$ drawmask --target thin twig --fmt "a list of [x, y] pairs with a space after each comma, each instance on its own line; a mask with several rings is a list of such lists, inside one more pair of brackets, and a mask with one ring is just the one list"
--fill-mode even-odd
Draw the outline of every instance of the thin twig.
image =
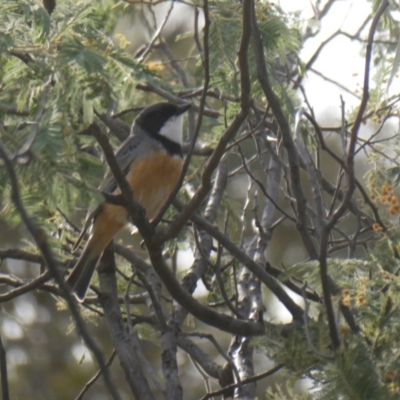
[[139, 63], [143, 62], [145, 58], [151, 50], [156, 42], [160, 36], [169, 18], [174, 7], [174, 1], [172, 1], [163, 21], [162, 22], [156, 30], [152, 38], [149, 43], [141, 54], [138, 58], [137, 60]]
[[[75, 400], [82, 400], [84, 395], [89, 389], [98, 379], [101, 375], [101, 370], [100, 370], [88, 381], [87, 381], [85, 385], [81, 391], [78, 395]], [[108, 367], [111, 365], [115, 357], [116, 353], [116, 352], [115, 348], [114, 348], [110, 357], [104, 366]]]
[[201, 256], [205, 263], [210, 266], [213, 270], [216, 277], [219, 288], [225, 304], [233, 314], [237, 316], [238, 318], [242, 318], [242, 316], [232, 304], [226, 292], [223, 280], [221, 276], [220, 266], [218, 262], [215, 265], [208, 260], [206, 253], [205, 255], [203, 251], [199, 239], [197, 231], [195, 229], [194, 235], [197, 249], [198, 249]]
[[[279, 364], [269, 370], [246, 379], [241, 381], [241, 384], [244, 385], [249, 383], [258, 381], [274, 374], [283, 368], [284, 366], [283, 364]], [[226, 386], [221, 389], [209, 393], [202, 397], [200, 400], [206, 400], [210, 399], [215, 396], [223, 395], [229, 393], [231, 393], [233, 389], [236, 389], [239, 385], [239, 383], [236, 383]]]
[[202, 339], [206, 339], [210, 341], [221, 355], [228, 363], [231, 367], [234, 374], [238, 382], [239, 385], [241, 380], [240, 377], [239, 372], [236, 366], [232, 361], [232, 360], [226, 353], [222, 348], [213, 335], [199, 332], [192, 332], [190, 333], [184, 334], [184, 336], [193, 337], [197, 337]]

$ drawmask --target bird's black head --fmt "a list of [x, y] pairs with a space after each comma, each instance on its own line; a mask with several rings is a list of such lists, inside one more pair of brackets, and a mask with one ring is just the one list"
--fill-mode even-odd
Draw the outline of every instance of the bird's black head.
[[181, 143], [182, 139], [182, 114], [190, 108], [191, 104], [180, 105], [180, 106], [170, 103], [158, 103], [145, 108], [136, 118], [135, 123], [141, 128], [149, 134], [154, 136], [161, 135], [175, 142]]

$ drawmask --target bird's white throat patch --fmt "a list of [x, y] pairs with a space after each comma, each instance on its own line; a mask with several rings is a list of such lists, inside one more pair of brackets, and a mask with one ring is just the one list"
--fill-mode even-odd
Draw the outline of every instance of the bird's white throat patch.
[[182, 134], [183, 116], [181, 115], [177, 115], [179, 116], [174, 116], [169, 119], [168, 120], [163, 126], [160, 131], [159, 134], [181, 145], [183, 141]]

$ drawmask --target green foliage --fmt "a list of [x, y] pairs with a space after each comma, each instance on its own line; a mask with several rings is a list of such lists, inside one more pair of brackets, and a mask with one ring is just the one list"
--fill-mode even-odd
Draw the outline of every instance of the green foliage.
[[[5, 1], [0, 4], [0, 46], [1, 50], [0, 75], [2, 89], [0, 93], [0, 117], [6, 129], [0, 132], [0, 136], [10, 156], [15, 155], [35, 135], [34, 141], [26, 158], [29, 162], [29, 169], [20, 158], [17, 172], [24, 203], [30, 213], [42, 224], [58, 207], [69, 213], [76, 202], [97, 184], [103, 170], [95, 149], [93, 140], [80, 134], [95, 118], [95, 112], [111, 111], [117, 104], [132, 105], [135, 83], [139, 80], [152, 79], [154, 74], [145, 67], [136, 63], [124, 50], [112, 44], [103, 28], [113, 9], [99, 9], [89, 1], [76, 2], [70, 1], [60, 1], [50, 19], [46, 10], [34, 1], [25, 0], [18, 2]], [[3, 169], [0, 169], [1, 216], [12, 224], [17, 224], [19, 220], [10, 203], [8, 181]]]
[[210, 28], [210, 70], [213, 71], [212, 78], [212, 84], [216, 86], [230, 94], [238, 95], [239, 91], [238, 74], [238, 69], [236, 65], [237, 52], [241, 34], [241, 6], [237, 2], [231, 1], [227, 1], [216, 7], [210, 16], [212, 22]]
[[[396, 372], [399, 368], [400, 358], [397, 350], [400, 345], [398, 332], [400, 328], [398, 316], [400, 305], [400, 280], [396, 274], [400, 265], [390, 239], [384, 235], [370, 247], [369, 260], [355, 259], [330, 259], [328, 265], [330, 276], [342, 290], [333, 300], [335, 310], [340, 304], [350, 307], [356, 316], [362, 333], [358, 334], [351, 333], [344, 320], [338, 320], [342, 344], [336, 355], [330, 348], [330, 338], [324, 306], [311, 303], [311, 318], [308, 325], [311, 341], [308, 341], [303, 327], [291, 330], [289, 337], [282, 341], [280, 329], [271, 329], [263, 340], [254, 342], [278, 363], [283, 363], [293, 379], [309, 376], [315, 388], [312, 392], [315, 399], [386, 399], [397, 398], [398, 388]], [[299, 264], [287, 270], [283, 279], [300, 277], [312, 287], [321, 293], [318, 262], [312, 261]]]
[[[282, 333], [280, 329], [269, 328], [267, 333], [258, 345], [264, 348], [268, 356], [279, 364], [283, 363], [291, 373], [291, 377], [296, 379], [300, 378], [311, 371], [325, 364], [324, 360], [321, 361], [319, 357], [311, 351], [307, 343], [304, 333], [304, 329], [299, 327], [291, 330], [288, 337], [283, 342], [281, 339]], [[314, 345], [317, 346], [319, 351], [326, 353], [329, 345], [329, 338], [326, 327], [320, 324], [315, 321], [311, 321], [310, 326], [310, 330]]]
[[363, 342], [355, 336], [350, 344], [340, 350], [336, 357], [336, 362], [327, 366], [326, 371], [327, 373], [326, 378], [328, 378], [326, 384], [322, 385], [321, 390], [316, 392], [315, 399], [334, 400], [339, 398], [352, 399], [382, 399], [380, 400], [395, 398], [390, 392], [387, 387], [383, 387], [379, 377], [377, 373], [376, 366]]
[[[211, 23], [210, 30], [210, 56], [211, 84], [225, 94], [229, 95], [238, 96], [240, 89], [240, 80], [237, 59], [241, 35], [241, 3], [231, 0], [216, 3], [210, 14]], [[294, 96], [277, 78], [274, 74], [277, 59], [281, 65], [285, 65], [289, 54], [293, 55], [298, 51], [301, 45], [301, 39], [297, 28], [292, 21], [284, 17], [283, 13], [276, 7], [268, 3], [256, 2], [256, 14], [264, 45], [267, 64], [271, 82], [277, 96], [287, 112], [288, 117], [292, 116]], [[253, 94], [256, 99], [262, 99], [263, 95], [257, 79], [253, 50], [250, 47], [249, 63]]]
[[267, 391], [267, 398], [273, 400], [312, 400], [312, 395], [307, 393], [308, 394], [300, 394], [289, 387], [287, 387], [288, 385], [282, 386], [284, 385], [273, 385], [275, 386], [270, 386]]

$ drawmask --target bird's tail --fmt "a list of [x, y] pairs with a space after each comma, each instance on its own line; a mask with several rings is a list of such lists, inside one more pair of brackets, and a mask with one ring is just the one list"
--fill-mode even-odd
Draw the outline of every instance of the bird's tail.
[[[91, 279], [102, 255], [104, 250], [112, 240], [115, 234], [125, 225], [127, 213], [123, 207], [113, 205], [105, 203], [100, 206], [91, 216], [93, 219], [92, 233], [80, 257], [66, 281], [73, 291], [78, 301], [83, 301], [90, 284]], [[85, 223], [84, 232], [88, 227], [88, 223]], [[78, 242], [82, 239], [83, 235], [80, 235]]]
[[89, 287], [92, 277], [102, 255], [102, 253], [94, 255], [90, 248], [89, 243], [84, 250], [66, 281], [68, 285], [69, 285], [78, 301], [81, 302], [85, 299], [86, 293]]

